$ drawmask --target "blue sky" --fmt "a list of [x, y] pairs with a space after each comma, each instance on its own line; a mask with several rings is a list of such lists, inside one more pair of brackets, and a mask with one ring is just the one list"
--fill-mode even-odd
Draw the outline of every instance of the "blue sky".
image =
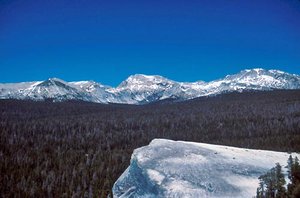
[[50, 77], [58, 77], [67, 81], [80, 80], [93, 80], [115, 86], [131, 74], [137, 73], [162, 75], [171, 79], [180, 81], [213, 80], [246, 68], [261, 67], [268, 69], [278, 69], [293, 73], [300, 74], [300, 0], [253, 0], [249, 1], [233, 0], [128, 0], [71, 0], [0, 0], [0, 65], [1, 69], [0, 82], [14, 82], [46, 79]]

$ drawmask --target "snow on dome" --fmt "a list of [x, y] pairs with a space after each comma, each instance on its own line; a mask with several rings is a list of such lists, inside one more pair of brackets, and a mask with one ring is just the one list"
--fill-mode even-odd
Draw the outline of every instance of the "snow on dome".
[[133, 152], [130, 165], [115, 183], [113, 187], [113, 195], [118, 198], [149, 197], [222, 197], [231, 197], [247, 198], [255, 196], [258, 185], [258, 177], [266, 172], [278, 162], [284, 167], [289, 156], [288, 153], [248, 149], [208, 144], [166, 140], [164, 139], [155, 139], [149, 145], [137, 149]]

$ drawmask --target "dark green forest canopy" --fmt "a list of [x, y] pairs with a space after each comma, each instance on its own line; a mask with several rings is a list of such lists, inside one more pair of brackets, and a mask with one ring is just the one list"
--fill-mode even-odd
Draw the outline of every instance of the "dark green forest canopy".
[[154, 104], [142, 105], [120, 105], [112, 104], [108, 105], [76, 101], [56, 102], [46, 101], [42, 102], [9, 100], [0, 100], [0, 194], [4, 196], [39, 197], [49, 196], [58, 197], [69, 197], [73, 195], [80, 197], [91, 195], [95, 197], [105, 197], [111, 191], [112, 185], [129, 164], [130, 157], [134, 149], [147, 144], [154, 138], [164, 138], [226, 145], [250, 148], [274, 150], [279, 151], [300, 151], [300, 90], [260, 92], [230, 93], [213, 97], [205, 97], [183, 102], [162, 101]]

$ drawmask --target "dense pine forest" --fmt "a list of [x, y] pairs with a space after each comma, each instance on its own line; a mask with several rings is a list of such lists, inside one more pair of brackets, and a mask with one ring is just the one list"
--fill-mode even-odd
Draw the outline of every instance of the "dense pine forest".
[[300, 151], [300, 91], [296, 90], [286, 91], [232, 93], [211, 97], [205, 97], [183, 102], [162, 101], [158, 103], [138, 106], [134, 105], [119, 105], [113, 104], [107, 105], [74, 101], [62, 102], [55, 102], [47, 101], [41, 102], [10, 100], [0, 100], [0, 197], [107, 197], [111, 192], [112, 185], [129, 164], [131, 154], [134, 149], [148, 144], [153, 138], [164, 138], [226, 145], [258, 149], [264, 149], [280, 151]]

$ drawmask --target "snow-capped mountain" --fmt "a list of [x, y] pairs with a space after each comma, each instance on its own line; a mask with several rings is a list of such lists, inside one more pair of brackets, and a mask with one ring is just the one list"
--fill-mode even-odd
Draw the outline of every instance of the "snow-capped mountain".
[[237, 91], [254, 90], [292, 89], [300, 89], [300, 75], [291, 74], [277, 70], [251, 69], [249, 70], [244, 70], [236, 74], [226, 76], [225, 78], [209, 82], [198, 81], [196, 82], [177, 82], [158, 75], [148, 75], [138, 74], [130, 76], [116, 87], [111, 87], [92, 81], [66, 82], [57, 78], [53, 78], [43, 81], [16, 83], [6, 83], [0, 84], [0, 99], [5, 99], [9, 98], [38, 100], [51, 99], [58, 101], [74, 99], [100, 103], [114, 103], [137, 104], [143, 104], [157, 101], [167, 99], [186, 100], [198, 97], [205, 96], [215, 95], [227, 92]]
[[140, 103], [146, 103], [160, 100], [164, 98], [171, 98], [173, 93], [178, 90], [178, 83], [158, 75], [153, 76], [149, 76], [140, 74], [136, 74], [129, 77], [124, 81], [116, 88], [114, 90], [115, 94], [116, 92], [124, 102], [135, 103], [136, 100]]
[[115, 102], [114, 99], [115, 98], [114, 94], [110, 93], [108, 90], [112, 88], [109, 86], [103, 85], [94, 81], [79, 81], [77, 82], [69, 82], [68, 84], [76, 88], [81, 92], [86, 94], [90, 96], [90, 98], [88, 101], [99, 103], [102, 103]]
[[81, 92], [77, 89], [71, 86], [66, 82], [62, 80], [55, 78], [51, 78], [49, 79], [39, 83], [37, 83], [32, 86], [28, 88], [23, 90], [23, 93], [25, 97], [25, 99], [29, 99], [42, 100], [46, 98], [52, 98], [57, 101], [74, 99], [85, 100], [89, 100], [90, 96], [87, 94]]
[[[119, 198], [156, 197], [201, 197], [205, 198], [214, 197], [231, 198], [235, 197], [240, 198], [247, 198], [256, 196], [256, 190], [259, 185], [258, 177], [264, 174], [270, 169], [275, 166], [275, 163], [280, 163], [282, 167], [286, 166], [289, 155], [288, 153], [249, 149], [190, 142], [165, 140], [166, 139], [154, 139], [149, 145], [134, 150], [131, 159], [130, 165], [119, 178], [115, 183], [113, 187], [113, 197]], [[292, 153], [293, 157], [300, 157], [300, 154]], [[286, 167], [283, 172], [286, 174]]]
[[6, 98], [27, 99], [37, 100], [52, 99], [55, 101], [69, 100], [73, 99], [90, 101], [90, 97], [87, 93], [81, 92], [77, 89], [71, 86], [66, 82], [62, 80], [55, 78], [50, 78], [44, 81], [31, 82], [27, 83], [18, 83], [0, 84], [0, 99]]

